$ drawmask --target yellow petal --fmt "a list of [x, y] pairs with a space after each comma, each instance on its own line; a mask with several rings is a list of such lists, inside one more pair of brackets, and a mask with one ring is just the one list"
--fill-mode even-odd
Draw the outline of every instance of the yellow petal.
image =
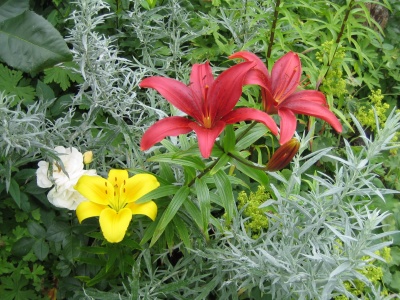
[[126, 208], [122, 209], [118, 212], [110, 208], [106, 208], [101, 212], [99, 221], [101, 229], [106, 240], [111, 243], [117, 243], [123, 240], [124, 237], [130, 222], [132, 218], [132, 211]]
[[88, 201], [86, 201], [79, 204], [76, 210], [76, 212], [79, 222], [81, 223], [84, 219], [96, 216], [99, 216], [104, 209], [108, 207], [107, 206]]
[[99, 204], [103, 205], [107, 205], [113, 200], [114, 196], [114, 189], [112, 185], [105, 179], [99, 176], [92, 176], [84, 175], [79, 178], [77, 183], [74, 187], [77, 191], [90, 201]]
[[[120, 188], [128, 178], [128, 174], [127, 170], [117, 169], [111, 169], [108, 174], [108, 181], [114, 185], [112, 186], [117, 186]], [[119, 189], [116, 189], [117, 193], [119, 192]]]
[[127, 180], [125, 186], [125, 203], [133, 202], [139, 199], [139, 198], [155, 189], [160, 185], [155, 176], [150, 174], [137, 174]]
[[126, 207], [132, 210], [132, 214], [138, 214], [145, 215], [152, 219], [154, 221], [156, 217], [157, 213], [157, 206], [154, 201], [150, 201], [141, 204], [129, 203]]

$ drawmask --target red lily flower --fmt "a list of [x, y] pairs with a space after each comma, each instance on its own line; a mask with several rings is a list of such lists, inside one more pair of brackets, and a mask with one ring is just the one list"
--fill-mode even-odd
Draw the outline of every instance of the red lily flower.
[[342, 127], [339, 121], [334, 114], [330, 111], [324, 94], [315, 90], [306, 90], [296, 91], [299, 85], [302, 71], [300, 60], [297, 54], [293, 52], [289, 52], [275, 62], [270, 75], [265, 65], [255, 54], [244, 51], [232, 54], [229, 58], [240, 58], [246, 61], [256, 63], [256, 68], [251, 69], [245, 79], [245, 84], [256, 84], [261, 86], [262, 90], [262, 100], [265, 111], [270, 114], [277, 114], [281, 117], [280, 128], [280, 144], [282, 145], [289, 141], [293, 136], [296, 129], [297, 121], [295, 114], [302, 114], [317, 117], [327, 122], [338, 132], [342, 132]]
[[181, 82], [174, 79], [157, 76], [146, 78], [138, 85], [143, 88], [152, 88], [158, 91], [166, 100], [192, 118], [176, 116], [168, 117], [157, 122], [150, 127], [144, 134], [141, 141], [141, 149], [146, 150], [167, 136], [175, 136], [188, 133], [193, 130], [197, 134], [199, 147], [201, 153], [204, 158], [208, 158], [211, 154], [212, 148], [215, 141], [227, 124], [232, 124], [240, 121], [251, 120], [255, 120], [261, 122], [269, 128], [273, 134], [277, 135], [278, 129], [272, 118], [266, 112], [251, 108], [240, 108], [233, 110], [241, 95], [242, 91], [243, 81], [247, 73], [254, 65], [254, 63], [246, 62], [231, 67], [223, 72], [214, 80], [211, 67], [207, 61], [206, 63], [193, 65], [190, 77], [190, 83], [188, 86]]

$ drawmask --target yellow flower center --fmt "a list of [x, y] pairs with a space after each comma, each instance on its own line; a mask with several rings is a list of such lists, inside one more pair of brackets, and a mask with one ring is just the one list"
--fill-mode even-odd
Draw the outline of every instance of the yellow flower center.
[[203, 124], [205, 128], [211, 128], [212, 126], [212, 121], [210, 117], [211, 116], [207, 116], [203, 118]]
[[[125, 207], [127, 203], [125, 193], [126, 195], [126, 190], [125, 188], [126, 182], [125, 178], [122, 182], [120, 187], [118, 183], [119, 181], [117, 177], [114, 177], [114, 182], [106, 181], [105, 184], [106, 188], [108, 184], [109, 183], [113, 185], [114, 193], [113, 198], [110, 198], [109, 205], [109, 207], [118, 212]], [[107, 193], [107, 188], [106, 190], [106, 195]]]

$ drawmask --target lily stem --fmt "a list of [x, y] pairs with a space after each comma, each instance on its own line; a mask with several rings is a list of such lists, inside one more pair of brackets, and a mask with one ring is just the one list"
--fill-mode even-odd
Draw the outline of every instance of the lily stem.
[[200, 179], [201, 178], [205, 175], [219, 162], [220, 158], [219, 156], [213, 163], [206, 168], [197, 176], [190, 181], [187, 186], [190, 187], [194, 184], [196, 179]]
[[241, 157], [233, 154], [234, 153], [228, 152], [227, 155], [243, 164], [250, 167], [255, 169], [264, 171], [268, 171], [266, 167], [259, 166], [249, 162]]
[[316, 88], [318, 91], [322, 82], [327, 75], [332, 65], [334, 58], [339, 47], [339, 45], [345, 29], [345, 26], [348, 20], [348, 18], [352, 9], [352, 7], [354, 0], [351, 0], [350, 2], [342, 23], [339, 33], [335, 41], [336, 47], [331, 60], [328, 63], [328, 67], [324, 75], [317, 81]]
[[274, 40], [275, 33], [278, 17], [280, 2], [282, 1], [278, 0], [277, 0], [275, 4], [274, 17], [270, 32], [270, 35], [268, 47], [266, 54], [267, 61], [270, 57], [272, 52], [272, 47]]

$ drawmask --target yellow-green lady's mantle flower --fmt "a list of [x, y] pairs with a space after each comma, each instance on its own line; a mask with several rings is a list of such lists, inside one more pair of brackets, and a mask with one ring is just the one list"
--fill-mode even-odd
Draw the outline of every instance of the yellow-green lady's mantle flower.
[[106, 240], [111, 243], [119, 243], [124, 237], [127, 229], [134, 214], [139, 214], [146, 215], [154, 221], [157, 214], [157, 206], [153, 201], [137, 204], [134, 202], [144, 195], [157, 188], [160, 185], [155, 176], [148, 174], [138, 174], [128, 178], [128, 172], [124, 170], [111, 169], [107, 179], [97, 176], [87, 176], [85, 175], [80, 178], [75, 186], [76, 190], [89, 200], [81, 203], [77, 208], [76, 211], [79, 222], [90, 217], [99, 216], [100, 227]]

